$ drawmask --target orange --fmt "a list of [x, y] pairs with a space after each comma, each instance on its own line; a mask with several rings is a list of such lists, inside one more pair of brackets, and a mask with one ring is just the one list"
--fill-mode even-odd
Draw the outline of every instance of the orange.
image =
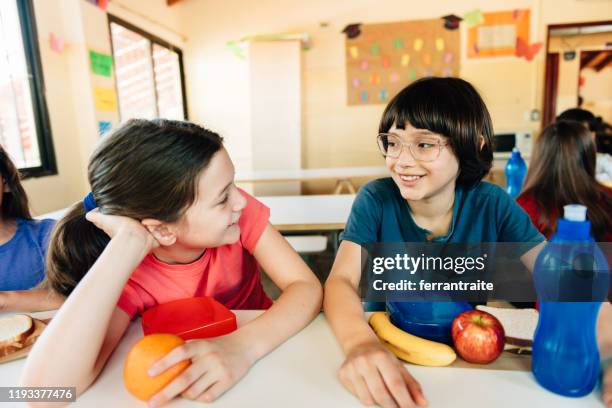
[[167, 385], [191, 364], [191, 360], [185, 360], [178, 363], [155, 377], [149, 377], [148, 371], [152, 364], [163, 357], [176, 347], [185, 343], [179, 336], [171, 334], [152, 334], [146, 336], [132, 346], [127, 355], [124, 367], [124, 383], [128, 391], [137, 398], [144, 401], [148, 400]]

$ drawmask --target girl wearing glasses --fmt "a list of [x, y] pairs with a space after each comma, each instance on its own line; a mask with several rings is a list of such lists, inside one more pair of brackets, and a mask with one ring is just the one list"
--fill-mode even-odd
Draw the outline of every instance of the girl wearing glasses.
[[404, 367], [380, 342], [365, 320], [358, 290], [361, 273], [360, 258], [361, 246], [369, 243], [396, 242], [451, 242], [464, 243], [487, 242], [543, 242], [544, 238], [533, 225], [527, 214], [498, 186], [481, 181], [491, 168], [493, 156], [492, 140], [493, 130], [489, 113], [482, 99], [471, 84], [458, 78], [425, 78], [412, 83], [393, 98], [383, 113], [377, 142], [391, 176], [372, 181], [361, 188], [352, 208], [332, 270], [325, 286], [324, 307], [326, 315], [346, 355], [346, 359], [339, 371], [340, 381], [367, 406], [375, 403], [384, 407], [426, 405], [426, 399], [419, 384]]

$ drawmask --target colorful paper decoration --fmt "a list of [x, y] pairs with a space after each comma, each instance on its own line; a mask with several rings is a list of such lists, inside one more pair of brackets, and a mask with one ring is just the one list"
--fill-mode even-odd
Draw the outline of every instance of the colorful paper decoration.
[[51, 50], [59, 54], [62, 54], [65, 48], [65, 41], [61, 38], [57, 36], [52, 32], [49, 35], [49, 43]]
[[417, 77], [416, 70], [413, 68], [412, 68], [408, 70], [408, 74], [407, 75], [408, 81], [414, 81]]
[[101, 138], [103, 136], [111, 130], [112, 126], [112, 122], [108, 121], [98, 121], [98, 133]]
[[108, 0], [86, 0], [90, 3], [97, 6], [99, 8], [104, 11], [106, 11], [108, 4]]
[[482, 12], [478, 9], [470, 11], [463, 16], [463, 19], [468, 27], [472, 27], [481, 24], [485, 21], [485, 17], [484, 17]]
[[115, 90], [113, 88], [93, 87], [94, 95], [95, 106], [97, 111], [106, 112], [117, 112], [117, 99]]
[[[459, 70], [460, 38], [459, 30], [449, 30], [440, 23], [440, 18], [435, 19], [417, 20], [378, 24], [361, 24], [360, 35], [354, 38], [345, 37], [345, 52], [347, 101], [348, 105], [384, 104], [409, 83], [423, 76], [459, 76]], [[373, 47], [376, 51], [372, 52]]]
[[542, 42], [537, 42], [532, 44], [528, 44], [521, 38], [517, 36], [516, 43], [516, 50], [515, 55], [518, 57], [524, 57], [527, 61], [531, 61], [535, 55], [540, 50], [542, 46]]
[[246, 36], [238, 40], [228, 41], [225, 46], [236, 56], [242, 59], [245, 59], [245, 51], [249, 42], [264, 41], [300, 41], [302, 50], [307, 52], [311, 47], [311, 39], [310, 34], [306, 32], [300, 33], [284, 33], [262, 34]]
[[229, 51], [230, 51], [237, 57], [241, 59], [245, 59], [244, 50], [245, 46], [244, 48], [245, 43], [242, 43], [238, 41], [229, 41], [225, 44]]
[[100, 53], [93, 50], [89, 50], [89, 54], [91, 71], [95, 74], [106, 77], [110, 77], [112, 72], [112, 56], [107, 54]]
[[471, 59], [476, 58], [504, 56], [516, 56], [517, 40], [519, 37], [525, 44], [529, 44], [530, 9], [524, 9], [522, 10], [514, 10], [486, 13], [482, 14], [483, 20], [479, 25], [473, 26], [468, 29], [467, 57]]
[[416, 38], [414, 41], [413, 45], [414, 51], [420, 51], [423, 47], [423, 43], [424, 45], [423, 39], [419, 38]]

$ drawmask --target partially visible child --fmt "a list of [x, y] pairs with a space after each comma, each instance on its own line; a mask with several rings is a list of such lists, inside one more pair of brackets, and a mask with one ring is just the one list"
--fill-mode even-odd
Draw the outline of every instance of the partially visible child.
[[[68, 298], [33, 348], [24, 368], [22, 382], [30, 386], [76, 386], [78, 395], [86, 390], [98, 375], [125, 332], [133, 317], [158, 304], [195, 296], [211, 296], [231, 309], [267, 309], [262, 315], [230, 334], [212, 339], [191, 341], [175, 349], [150, 368], [149, 375], [157, 375], [182, 360], [191, 359], [192, 365], [149, 401], [149, 406], [159, 406], [180, 395], [205, 402], [213, 401], [242, 378], [254, 363], [306, 326], [320, 310], [322, 291], [319, 281], [288, 243], [269, 223], [269, 208], [234, 185], [234, 167], [219, 135], [192, 123], [166, 120], [131, 120], [105, 138], [91, 158], [88, 171], [92, 192], [81, 202], [75, 204], [57, 226], [50, 244], [48, 282], [52, 288]], [[274, 304], [264, 292], [259, 275], [259, 265], [283, 292]], [[269, 392], [276, 392], [272, 383]]]
[[[557, 120], [575, 121], [580, 122], [589, 129], [593, 138], [597, 139], [597, 132], [604, 130], [606, 128], [606, 124], [602, 122], [601, 117], [597, 117], [591, 112], [587, 110], [579, 108], [574, 108], [563, 111], [557, 118]], [[601, 182], [612, 182], [612, 155], [605, 152], [596, 152], [595, 173], [595, 178]]]
[[548, 238], [555, 232], [559, 215], [563, 213], [563, 206], [570, 204], [581, 204], [587, 207], [587, 217], [591, 221], [593, 235], [596, 241], [612, 242], [612, 189], [605, 187], [595, 179], [596, 157], [595, 142], [588, 128], [579, 122], [560, 120], [545, 128], [535, 143], [523, 189], [516, 201], [529, 215], [534, 225]]
[[47, 290], [43, 289], [33, 289], [45, 278], [45, 256], [47, 251], [49, 236], [54, 224], [54, 220], [35, 220], [31, 217], [26, 194], [21, 184], [18, 170], [12, 162], [4, 149], [0, 145], [0, 311], [30, 311], [54, 309], [60, 306], [63, 299]]

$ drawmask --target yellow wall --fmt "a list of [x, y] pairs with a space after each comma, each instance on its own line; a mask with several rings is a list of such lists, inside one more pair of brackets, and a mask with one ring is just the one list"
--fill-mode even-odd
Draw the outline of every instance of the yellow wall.
[[[346, 24], [357, 22], [368, 23], [434, 18], [453, 12], [459, 15], [479, 7], [484, 12], [522, 8], [531, 8], [531, 41], [545, 41], [547, 24], [601, 20], [609, 15], [609, 2], [570, 0], [479, 0], [422, 2], [414, 0], [335, 0], [257, 0], [184, 0], [169, 8], [163, 0], [112, 0], [108, 11], [183, 48], [189, 113], [191, 119], [222, 133], [238, 169], [249, 160], [248, 143], [241, 143], [249, 131], [249, 88], [248, 61], [237, 58], [226, 47], [226, 42], [248, 35], [283, 32], [309, 32], [312, 37], [312, 49], [302, 54], [302, 163], [304, 167], [324, 167], [381, 164], [373, 140], [384, 105], [347, 107], [345, 93], [344, 38], [340, 32]], [[75, 55], [70, 49], [61, 56], [40, 45], [47, 92], [47, 99], [60, 175], [25, 181], [26, 188], [38, 213], [60, 208], [80, 198], [88, 189], [85, 177], [85, 163], [97, 140], [94, 111], [87, 93], [91, 86], [91, 77], [81, 71], [83, 55]], [[533, 62], [507, 57], [478, 60], [462, 60], [461, 76], [470, 81], [480, 90], [492, 114], [496, 130], [523, 129], [537, 130], [540, 123], [529, 121], [528, 114], [532, 109], [541, 109], [543, 88], [544, 54], [541, 50]], [[83, 0], [35, 0], [40, 44], [46, 44], [50, 32], [71, 37], [80, 53], [86, 51], [88, 30], [74, 23], [74, 17], [92, 20], [98, 27], [104, 16]], [[465, 45], [465, 27], [462, 26], [462, 41]]]

